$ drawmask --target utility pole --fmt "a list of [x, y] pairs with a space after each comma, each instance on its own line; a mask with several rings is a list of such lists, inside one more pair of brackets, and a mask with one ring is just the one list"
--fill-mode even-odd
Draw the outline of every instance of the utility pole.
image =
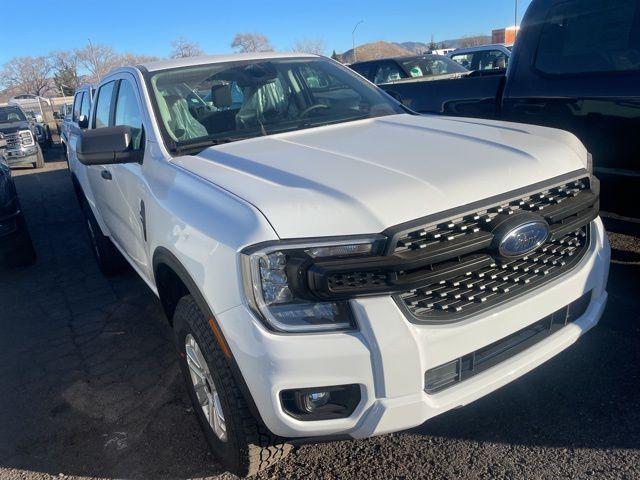
[[515, 0], [515, 5], [514, 22], [514, 26], [517, 27], [518, 25], [518, 0]]
[[94, 49], [90, 38], [88, 38], [88, 41], [90, 49], [94, 67], [94, 73], [93, 71], [94, 76], [98, 77], [98, 73], [97, 71], [98, 67]]
[[357, 52], [355, 42], [355, 32], [359, 25], [363, 23], [363, 20], [359, 20], [361, 21], [357, 22], [353, 29], [352, 34], [352, 41], [354, 58], [354, 62], [358, 61], [357, 60]]

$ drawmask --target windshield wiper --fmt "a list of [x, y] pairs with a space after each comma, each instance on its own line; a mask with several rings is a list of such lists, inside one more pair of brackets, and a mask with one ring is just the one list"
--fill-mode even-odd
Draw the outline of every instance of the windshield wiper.
[[174, 143], [170, 150], [172, 153], [179, 154], [196, 151], [201, 151], [208, 147], [248, 139], [253, 137], [234, 136], [232, 137], [222, 137], [216, 138], [195, 142], [183, 144]]

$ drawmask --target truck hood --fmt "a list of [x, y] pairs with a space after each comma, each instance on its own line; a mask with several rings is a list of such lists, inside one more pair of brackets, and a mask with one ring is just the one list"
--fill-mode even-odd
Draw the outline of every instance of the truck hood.
[[28, 122], [23, 121], [21, 122], [0, 123], [0, 133], [5, 134], [13, 133], [22, 130], [29, 130], [30, 126]]
[[391, 226], [497, 195], [584, 168], [587, 156], [583, 146], [572, 134], [543, 127], [482, 120], [401, 114], [262, 137], [211, 147], [196, 155], [177, 157], [172, 161], [195, 174], [250, 202], [264, 214], [280, 238], [294, 238], [373, 233], [378, 233]]

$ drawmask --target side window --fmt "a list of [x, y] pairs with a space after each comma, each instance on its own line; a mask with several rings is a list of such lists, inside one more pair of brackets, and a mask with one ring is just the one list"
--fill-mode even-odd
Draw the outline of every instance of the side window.
[[640, 9], [636, 0], [571, 0], [555, 6], [551, 9], [542, 30], [534, 65], [540, 71], [551, 74], [569, 74], [624, 71], [640, 69]]
[[85, 115], [88, 120], [89, 117], [91, 104], [91, 100], [90, 96], [88, 92], [84, 92], [80, 109], [80, 115]]
[[380, 84], [387, 83], [398, 80], [402, 79], [402, 74], [400, 69], [398, 65], [394, 62], [384, 62], [379, 66], [374, 79], [374, 84]]
[[137, 150], [141, 147], [142, 135], [142, 119], [140, 110], [133, 85], [128, 80], [121, 80], [118, 90], [115, 111], [115, 120], [114, 125], [120, 125], [129, 126], [132, 131], [132, 147]]
[[82, 98], [84, 94], [83, 92], [78, 92], [80, 93], [76, 93], [74, 100], [73, 107], [72, 120], [73, 122], [77, 122], [78, 118], [80, 115], [80, 113]]
[[93, 122], [93, 128], [101, 128], [109, 126], [110, 122], [111, 102], [112, 102], [113, 90], [115, 85], [115, 81], [112, 81], [101, 86], [97, 92], [96, 101], [95, 114]]
[[[371, 64], [364, 64], [362, 65], [357, 65], [352, 67], [352, 69], [369, 80], [371, 81], [373, 80], [373, 76], [371, 72], [372, 68]], [[373, 65], [374, 69], [376, 65]]]
[[458, 63], [464, 67], [468, 69], [472, 69], [472, 67], [473, 53], [465, 53], [467, 54], [462, 54], [452, 55], [450, 58]]
[[506, 68], [507, 63], [508, 59], [504, 53], [498, 50], [489, 50], [482, 53], [479, 57], [478, 70], [483, 70], [502, 69]]

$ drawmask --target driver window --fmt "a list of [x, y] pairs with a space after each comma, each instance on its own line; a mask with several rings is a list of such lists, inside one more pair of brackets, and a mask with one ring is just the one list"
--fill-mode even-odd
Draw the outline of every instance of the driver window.
[[80, 108], [80, 115], [84, 115], [87, 119], [89, 118], [91, 103], [90, 95], [86, 92], [85, 91], [82, 98], [82, 102]]
[[132, 132], [132, 148], [136, 150], [141, 148], [142, 138], [142, 120], [141, 113], [135, 93], [134, 88], [130, 82], [126, 80], [121, 80], [118, 90], [115, 111], [115, 119], [114, 126], [121, 125], [130, 127]]
[[83, 92], [78, 92], [80, 93], [76, 93], [74, 101], [73, 108], [72, 120], [73, 122], [77, 122], [78, 118], [80, 115], [80, 109], [82, 98], [84, 94]]

